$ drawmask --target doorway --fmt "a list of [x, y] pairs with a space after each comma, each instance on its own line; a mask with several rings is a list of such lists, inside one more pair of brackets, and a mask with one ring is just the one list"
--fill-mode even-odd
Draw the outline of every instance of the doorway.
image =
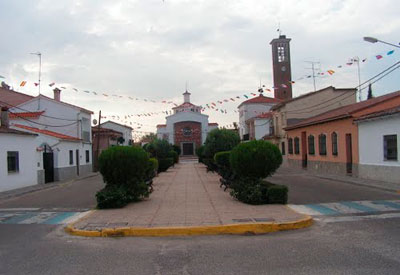
[[79, 159], [79, 149], [77, 149], [76, 152], [76, 160], [77, 174], [79, 177], [79, 168], [80, 164]]
[[194, 155], [194, 143], [183, 143], [182, 146], [182, 155], [185, 156], [190, 156]]
[[302, 154], [302, 166], [303, 168], [307, 168], [307, 142], [306, 133], [305, 131], [301, 133], [301, 142], [302, 146], [301, 150]]
[[43, 152], [43, 165], [45, 177], [45, 183], [53, 182], [54, 180], [54, 157], [53, 152], [45, 152], [47, 151]]
[[346, 134], [346, 172], [350, 174], [352, 173], [352, 138], [351, 134]]

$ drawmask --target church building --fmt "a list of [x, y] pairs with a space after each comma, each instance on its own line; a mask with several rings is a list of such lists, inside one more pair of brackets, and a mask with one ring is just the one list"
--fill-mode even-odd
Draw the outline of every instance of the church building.
[[218, 127], [218, 123], [208, 123], [208, 115], [202, 114], [202, 107], [195, 105], [190, 102], [190, 93], [187, 91], [183, 94], [184, 100], [183, 104], [173, 108], [173, 114], [166, 117], [166, 124], [157, 125], [157, 138], [168, 140], [170, 144], [174, 144], [181, 147], [181, 156], [187, 156], [194, 155], [197, 147], [201, 146], [205, 142], [208, 132]]

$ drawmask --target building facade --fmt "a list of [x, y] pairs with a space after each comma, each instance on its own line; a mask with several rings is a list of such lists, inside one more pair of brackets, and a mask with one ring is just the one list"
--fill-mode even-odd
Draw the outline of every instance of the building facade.
[[123, 143], [122, 141], [121, 145], [126, 146], [131, 145], [133, 144], [132, 135], [133, 128], [126, 125], [123, 125], [112, 121], [108, 121], [101, 124], [100, 127], [101, 128], [114, 130], [114, 131], [122, 133]]
[[195, 105], [190, 102], [190, 93], [187, 91], [183, 94], [184, 100], [183, 104], [173, 108], [173, 114], [166, 117], [166, 124], [157, 125], [157, 138], [168, 140], [170, 144], [174, 144], [181, 147], [181, 155], [195, 155], [195, 149], [205, 143], [208, 132], [218, 127], [218, 123], [209, 123], [207, 115], [202, 114], [202, 107]]

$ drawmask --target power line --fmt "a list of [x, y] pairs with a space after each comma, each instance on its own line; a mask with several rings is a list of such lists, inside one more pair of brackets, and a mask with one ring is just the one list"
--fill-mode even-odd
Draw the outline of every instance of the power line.
[[47, 127], [64, 127], [73, 125], [78, 123], [78, 121], [76, 121], [70, 124], [62, 125], [50, 125], [37, 122], [27, 119], [21, 116], [17, 113], [9, 112], [12, 114], [13, 114], [19, 118], [20, 118], [26, 121], [39, 125]]

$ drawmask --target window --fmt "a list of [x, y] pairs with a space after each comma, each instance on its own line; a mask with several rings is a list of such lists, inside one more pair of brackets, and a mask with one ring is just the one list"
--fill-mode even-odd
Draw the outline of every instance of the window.
[[73, 150], [69, 150], [69, 164], [72, 165], [73, 165]]
[[281, 43], [277, 45], [277, 50], [278, 62], [283, 62], [287, 61], [286, 45], [283, 43]]
[[89, 150], [86, 150], [86, 163], [89, 163], [90, 161], [90, 157]]
[[8, 151], [7, 153], [7, 157], [8, 173], [15, 173], [19, 172], [19, 152], [15, 151]]
[[295, 137], [294, 140], [294, 146], [295, 154], [300, 154], [299, 138], [297, 137]]
[[290, 138], [288, 140], [288, 152], [289, 154], [293, 154], [293, 140], [294, 139]]
[[337, 134], [338, 133], [334, 132], [331, 134], [332, 144], [332, 155], [337, 156], [338, 154], [338, 145]]
[[281, 151], [282, 155], [285, 155], [285, 142], [282, 142], [281, 145]]
[[320, 134], [319, 137], [319, 154], [321, 155], [325, 155], [327, 154], [326, 149], [326, 135], [324, 134]]
[[186, 136], [191, 136], [192, 134], [192, 129], [190, 127], [186, 127], [181, 131], [183, 131], [183, 135]]
[[308, 138], [308, 151], [309, 155], [315, 155], [315, 144], [314, 137], [313, 135], [309, 135]]
[[384, 138], [384, 160], [392, 160], [396, 161], [398, 160], [397, 143], [397, 135], [385, 135]]

